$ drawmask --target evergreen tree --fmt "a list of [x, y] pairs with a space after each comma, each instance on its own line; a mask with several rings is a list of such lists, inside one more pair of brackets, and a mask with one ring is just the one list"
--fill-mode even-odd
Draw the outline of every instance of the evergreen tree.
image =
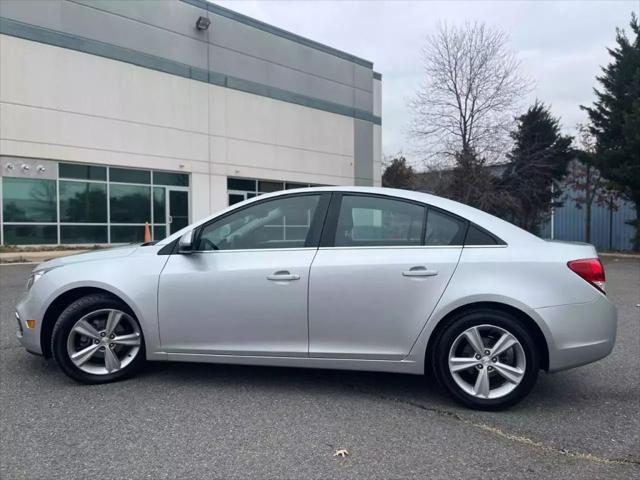
[[[569, 164], [567, 176], [564, 181], [565, 193], [565, 199], [573, 201], [578, 209], [584, 210], [584, 239], [587, 243], [591, 243], [592, 218], [593, 205], [608, 207], [610, 215], [617, 209], [618, 192], [610, 187], [610, 182], [603, 177], [596, 165], [596, 158], [595, 139], [587, 125], [577, 124], [577, 134], [576, 158]], [[611, 237], [611, 224], [609, 229]]]
[[406, 189], [410, 190], [416, 187], [416, 175], [412, 165], [407, 165], [406, 158], [402, 156], [398, 156], [392, 159], [391, 163], [387, 166], [382, 176], [382, 186], [387, 187]]
[[558, 204], [559, 191], [552, 188], [553, 183], [559, 180], [565, 175], [568, 164], [573, 156], [571, 145], [573, 139], [569, 136], [563, 136], [560, 132], [559, 120], [552, 115], [547, 106], [537, 100], [526, 113], [517, 118], [516, 130], [510, 133], [515, 145], [508, 155], [509, 162], [502, 176], [502, 186], [508, 193], [511, 200], [509, 210], [506, 215], [512, 222], [531, 232], [536, 233], [539, 226], [549, 212], [553, 203]]
[[636, 15], [632, 14], [630, 25], [635, 38], [631, 39], [619, 28], [616, 33], [616, 48], [607, 49], [612, 58], [611, 63], [602, 69], [602, 75], [596, 78], [600, 86], [594, 90], [596, 99], [592, 107], [581, 107], [587, 111], [591, 124], [591, 130], [596, 139], [596, 156], [597, 166], [604, 176], [616, 185], [621, 192], [636, 204], [636, 218], [634, 222], [636, 228], [635, 249], [640, 251], [640, 25]]

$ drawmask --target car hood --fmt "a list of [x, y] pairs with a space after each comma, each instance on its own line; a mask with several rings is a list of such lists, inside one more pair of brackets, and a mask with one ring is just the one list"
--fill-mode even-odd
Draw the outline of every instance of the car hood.
[[34, 270], [40, 270], [54, 268], [65, 265], [98, 260], [128, 256], [138, 249], [140, 245], [136, 244], [134, 245], [128, 245], [97, 250], [95, 251], [72, 254], [47, 261], [38, 265]]

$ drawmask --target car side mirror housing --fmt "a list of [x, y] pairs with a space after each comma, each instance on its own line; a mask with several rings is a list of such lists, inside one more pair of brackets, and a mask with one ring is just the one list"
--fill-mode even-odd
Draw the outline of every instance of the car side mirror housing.
[[181, 236], [178, 242], [178, 254], [190, 254], [193, 252], [194, 244], [193, 246], [194, 238], [194, 230], [190, 230]]

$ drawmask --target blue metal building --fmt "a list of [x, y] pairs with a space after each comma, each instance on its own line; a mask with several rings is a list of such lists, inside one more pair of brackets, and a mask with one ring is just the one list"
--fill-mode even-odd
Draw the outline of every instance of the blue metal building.
[[[626, 222], [635, 220], [636, 216], [634, 203], [620, 199], [614, 202], [613, 208], [594, 204], [592, 208], [591, 231], [591, 238], [590, 243], [594, 244], [598, 250], [631, 251], [633, 246], [634, 227]], [[586, 241], [585, 230], [586, 217], [584, 207], [577, 206], [574, 191], [565, 192], [563, 206], [558, 208], [554, 208], [551, 218], [542, 231], [542, 237], [570, 241]]]

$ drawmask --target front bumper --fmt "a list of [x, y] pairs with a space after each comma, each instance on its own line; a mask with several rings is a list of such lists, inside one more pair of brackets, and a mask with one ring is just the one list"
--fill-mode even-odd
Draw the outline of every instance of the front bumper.
[[546, 326], [547, 341], [549, 352], [549, 372], [562, 370], [579, 366], [600, 360], [610, 354], [615, 344], [617, 328], [617, 312], [615, 306], [602, 294], [597, 300], [587, 303], [565, 305], [541, 308], [535, 310]]
[[[16, 307], [15, 314], [17, 325], [16, 337], [25, 349], [31, 353], [42, 355], [43, 353], [40, 340], [41, 336], [42, 318], [39, 311], [40, 310], [29, 296], [25, 295], [19, 302]], [[34, 328], [29, 328], [27, 324], [27, 320], [35, 320], [35, 324]]]

